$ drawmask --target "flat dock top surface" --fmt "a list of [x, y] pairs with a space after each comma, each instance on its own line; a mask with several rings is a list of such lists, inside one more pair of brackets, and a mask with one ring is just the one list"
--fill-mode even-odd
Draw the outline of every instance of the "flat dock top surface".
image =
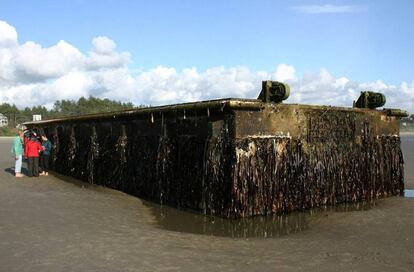
[[[248, 238], [233, 238], [243, 236], [243, 224], [204, 217], [159, 206], [116, 191], [54, 176], [16, 179], [10, 172], [14, 162], [10, 155], [11, 138], [0, 138], [0, 267], [0, 271], [352, 271], [414, 271], [414, 198], [394, 197], [377, 201], [375, 206], [368, 209], [343, 212], [336, 210], [323, 211], [312, 215], [285, 217], [282, 222], [287, 229], [274, 232], [275, 238], [252, 237]], [[412, 153], [405, 154], [407, 170], [414, 171], [414, 136], [411, 141], [403, 141], [403, 151]], [[268, 223], [249, 221], [245, 226], [263, 234], [262, 227], [272, 230]], [[407, 179], [412, 189], [414, 179], [410, 171]]]

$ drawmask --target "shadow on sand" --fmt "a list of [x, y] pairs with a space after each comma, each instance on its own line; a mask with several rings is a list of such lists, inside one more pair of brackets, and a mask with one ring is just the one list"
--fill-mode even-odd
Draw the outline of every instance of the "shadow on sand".
[[206, 235], [236, 238], [276, 238], [300, 232], [308, 229], [311, 220], [327, 216], [331, 213], [336, 212], [365, 211], [372, 208], [376, 203], [370, 202], [351, 204], [344, 204], [336, 206], [328, 206], [315, 208], [311, 210], [299, 211], [287, 214], [268, 216], [258, 216], [250, 218], [234, 219], [229, 219], [205, 215], [193, 211], [181, 210], [163, 205], [156, 204], [148, 201], [143, 201], [144, 205], [150, 208], [151, 212], [155, 218], [157, 227], [163, 229], [172, 231]]
[[[4, 171], [9, 174], [14, 176], [15, 174], [15, 168], [13, 167], [7, 167], [9, 168], [5, 168]], [[27, 176], [27, 169], [22, 167], [21, 172], [23, 175]]]
[[5, 168], [4, 170], [5, 172], [14, 176], [15, 174], [15, 172], [14, 167], [8, 167], [10, 168]]

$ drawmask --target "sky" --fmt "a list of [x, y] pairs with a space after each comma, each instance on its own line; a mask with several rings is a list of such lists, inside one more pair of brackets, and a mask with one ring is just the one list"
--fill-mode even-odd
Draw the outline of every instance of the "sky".
[[287, 82], [291, 87], [291, 96], [286, 103], [302, 103], [350, 106], [363, 90], [381, 91], [387, 95], [387, 107], [398, 107], [414, 112], [414, 1], [334, 1], [220, 0], [162, 0], [140, 1], [106, 0], [16, 1], [0, 0], [0, 102], [14, 103], [19, 107], [42, 105], [49, 107], [58, 99], [76, 99], [89, 96], [114, 99], [136, 104], [157, 105], [229, 97], [255, 98], [260, 91], [261, 80], [271, 79]]

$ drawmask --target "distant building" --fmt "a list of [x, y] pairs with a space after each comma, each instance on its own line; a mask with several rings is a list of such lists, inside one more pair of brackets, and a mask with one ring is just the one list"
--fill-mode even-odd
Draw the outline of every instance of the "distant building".
[[35, 114], [37, 115], [33, 115], [33, 121], [41, 121], [42, 119], [41, 115], [39, 114]]
[[0, 127], [3, 127], [8, 126], [8, 118], [4, 115], [0, 113]]

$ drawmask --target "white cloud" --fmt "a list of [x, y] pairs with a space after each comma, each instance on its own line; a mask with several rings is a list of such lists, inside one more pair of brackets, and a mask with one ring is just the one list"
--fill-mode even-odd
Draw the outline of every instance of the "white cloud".
[[0, 47], [8, 47], [15, 46], [17, 43], [17, 32], [14, 27], [10, 25], [6, 22], [4, 21], [0, 21]]
[[86, 68], [91, 69], [113, 68], [122, 67], [129, 63], [130, 58], [130, 54], [127, 52], [122, 52], [120, 53], [115, 51], [116, 47], [115, 42], [107, 37], [103, 36], [99, 36], [92, 40], [93, 45], [93, 49], [89, 54], [89, 58], [85, 58], [85, 62]]
[[278, 65], [274, 74], [274, 79], [278, 81], [287, 81], [296, 80], [295, 69], [293, 66], [285, 64], [282, 64]]
[[81, 53], [78, 49], [64, 41], [59, 41], [56, 45], [49, 48], [42, 48], [41, 45], [31, 42], [27, 42], [20, 46], [15, 50], [13, 52], [13, 57], [11, 65], [14, 69], [15, 81], [24, 82], [30, 81], [31, 82], [41, 81], [62, 76], [70, 72], [72, 68], [79, 67], [82, 62], [83, 55]]
[[[63, 40], [59, 41], [56, 45], [46, 48], [35, 42], [29, 41], [23, 44], [19, 45], [17, 41], [17, 35], [14, 28], [5, 22], [0, 21], [0, 86], [5, 85], [10, 86], [22, 84], [37, 83], [53, 80], [57, 80], [71, 72], [78, 71], [84, 72], [109, 69], [114, 69], [126, 67], [130, 60], [130, 55], [126, 52], [117, 52], [115, 42], [108, 38], [101, 36], [94, 38], [92, 42], [93, 46], [92, 50], [86, 55], [80, 52], [77, 48]], [[13, 42], [14, 46], [10, 46]]]
[[195, 67], [179, 70], [172, 67], [160, 66], [133, 73], [128, 67], [130, 53], [116, 51], [116, 42], [106, 37], [100, 36], [93, 39], [90, 52], [85, 55], [74, 46], [64, 41], [59, 41], [56, 45], [46, 48], [37, 43], [30, 41], [22, 44], [18, 43], [16, 30], [11, 26], [0, 20], [0, 102], [14, 103], [19, 107], [39, 105], [52, 106], [54, 101], [61, 99], [76, 99], [92, 95], [97, 97], [114, 99], [126, 102], [130, 101], [137, 105], [144, 104], [155, 105], [230, 97], [249, 98], [256, 98], [260, 91], [262, 80], [271, 79], [287, 82], [291, 87], [291, 95], [285, 103], [320, 104], [342, 106], [352, 106], [352, 101], [356, 99], [363, 90], [382, 91], [387, 97], [386, 107], [404, 108], [414, 113], [414, 80], [410, 82], [402, 82], [399, 86], [389, 85], [380, 80], [372, 82], [359, 83], [345, 77], [336, 77], [323, 68], [316, 72], [308, 72], [303, 75], [298, 75], [294, 66], [287, 64], [278, 64], [273, 71], [253, 71], [244, 66], [230, 67], [219, 66], [200, 71]]
[[103, 36], [98, 36], [92, 40], [93, 46], [93, 51], [97, 53], [97, 54], [106, 55], [110, 55], [115, 50], [116, 46], [115, 42], [107, 37]]
[[296, 6], [292, 7], [292, 11], [293, 10], [300, 13], [311, 14], [323, 14], [342, 13], [353, 13], [362, 12], [366, 10], [366, 8], [362, 6], [354, 5], [338, 5], [326, 4], [324, 5], [310, 5]]

